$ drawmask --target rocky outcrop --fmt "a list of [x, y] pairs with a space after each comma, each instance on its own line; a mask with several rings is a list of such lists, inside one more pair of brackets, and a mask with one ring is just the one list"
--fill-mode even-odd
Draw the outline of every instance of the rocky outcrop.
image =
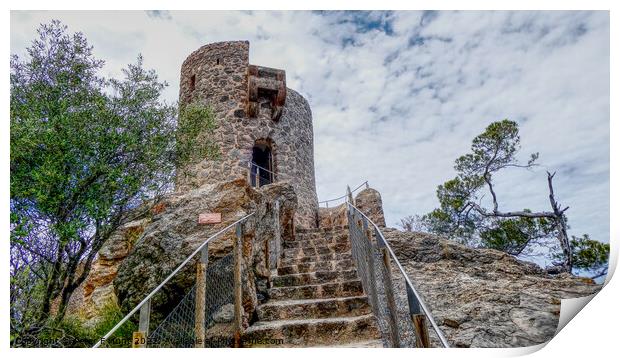
[[[502, 252], [488, 249], [473, 249], [430, 234], [402, 232], [392, 229], [385, 229], [384, 234], [410, 277], [414, 281], [448, 340], [456, 347], [519, 347], [535, 345], [551, 339], [558, 325], [561, 299], [585, 296], [598, 292], [602, 288], [591, 280], [568, 275], [550, 276], [536, 265], [519, 260]], [[397, 278], [398, 271], [393, 266], [393, 275]]]
[[112, 235], [100, 250], [90, 272], [81, 292], [77, 293], [76, 297], [82, 295], [83, 301], [80, 305], [81, 311], [81, 315], [90, 326], [96, 321], [102, 309], [111, 304], [116, 306], [117, 302], [114, 290], [113, 281], [117, 275], [119, 266], [127, 256], [142, 233], [149, 220], [150, 219], [139, 219], [125, 224]]
[[[162, 200], [160, 212], [153, 216], [151, 223], [145, 228], [144, 232], [129, 255], [121, 264], [114, 282], [115, 290], [122, 310], [127, 312], [137, 304], [207, 238], [219, 230], [252, 211], [255, 194], [243, 179], [214, 185], [207, 185], [185, 193], [171, 195]], [[164, 293], [156, 296], [152, 304], [154, 311], [164, 310], [169, 311], [174, 307], [161, 307], [179, 300], [193, 283], [195, 265], [190, 264], [167, 285]], [[231, 251], [233, 230], [210, 244], [209, 253], [210, 258], [216, 259]], [[199, 214], [205, 212], [217, 212], [222, 214], [221, 224], [199, 225], [197, 219]]]
[[[78, 286], [71, 296], [67, 305], [66, 315], [79, 320], [86, 326], [92, 327], [98, 323], [107, 310], [114, 310], [118, 308], [118, 302], [115, 292], [113, 282], [117, 275], [119, 266], [128, 255], [147, 224], [150, 222], [150, 214], [154, 208], [150, 204], [136, 208], [129, 213], [127, 222], [119, 227], [103, 245], [92, 264], [88, 275], [82, 284]], [[59, 300], [55, 300], [52, 310], [57, 308]], [[78, 269], [79, 274], [84, 268], [83, 262]]]
[[[273, 220], [266, 220], [267, 216], [272, 215], [273, 205], [267, 205], [277, 199], [281, 201], [281, 213], [280, 217], [284, 233], [290, 225], [284, 225], [287, 221], [291, 221], [296, 207], [296, 197], [291, 185], [285, 182], [265, 186], [257, 190], [248, 186], [246, 180], [240, 179], [214, 185], [205, 185], [197, 189], [181, 194], [174, 194], [163, 200], [160, 212], [152, 217], [152, 221], [145, 227], [144, 232], [129, 255], [124, 259], [113, 282], [118, 301], [123, 311], [127, 312], [137, 304], [186, 258], [208, 237], [249, 213], [256, 213], [246, 226], [249, 237], [264, 238], [274, 230]], [[152, 300], [153, 320], [160, 319], [160, 315], [171, 311], [180, 300], [195, 283], [195, 262], [189, 262]], [[259, 243], [244, 238], [243, 244], [244, 266], [248, 279], [244, 281], [245, 297], [257, 297], [257, 285], [262, 286], [260, 279], [266, 280], [269, 273], [264, 262], [259, 261]], [[214, 262], [232, 251], [236, 230], [232, 229], [209, 243], [209, 261]], [[205, 212], [222, 213], [222, 222], [218, 224], [199, 225], [197, 219], [199, 214]], [[259, 303], [255, 302], [246, 302], [247, 310], [250, 311]]]

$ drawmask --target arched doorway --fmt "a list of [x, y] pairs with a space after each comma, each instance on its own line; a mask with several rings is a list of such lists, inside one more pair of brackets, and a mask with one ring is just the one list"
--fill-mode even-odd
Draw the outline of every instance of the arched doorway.
[[266, 140], [257, 140], [252, 150], [251, 173], [251, 185], [254, 187], [266, 185], [275, 182], [275, 177], [273, 161], [272, 148], [270, 141]]

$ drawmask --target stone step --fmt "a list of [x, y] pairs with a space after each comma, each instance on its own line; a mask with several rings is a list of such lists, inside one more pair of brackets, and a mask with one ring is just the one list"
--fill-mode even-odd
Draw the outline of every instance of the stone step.
[[331, 253], [324, 255], [312, 255], [308, 256], [288, 257], [284, 257], [281, 259], [280, 266], [287, 266], [296, 265], [304, 263], [322, 263], [330, 261], [339, 260], [351, 260], [352, 258], [350, 251], [346, 253]]
[[279, 267], [277, 271], [278, 275], [283, 275], [303, 273], [307, 273], [316, 271], [321, 270], [348, 270], [356, 268], [352, 259], [345, 259], [343, 260], [336, 260], [317, 262], [308, 262]]
[[342, 271], [334, 270], [326, 270], [304, 273], [283, 275], [274, 277], [272, 282], [274, 287], [300, 286], [317, 284], [335, 282], [342, 282], [357, 279], [357, 273], [355, 269]]
[[336, 236], [332, 236], [326, 237], [324, 236], [316, 238], [309, 238], [305, 240], [294, 240], [296, 241], [287, 240], [283, 242], [283, 248], [288, 249], [294, 248], [309, 247], [319, 247], [328, 245], [332, 244], [345, 244], [349, 243], [348, 235], [338, 235]]
[[319, 228], [296, 228], [295, 233], [297, 234], [318, 233], [324, 233], [336, 231], [341, 231], [345, 230], [349, 227], [345, 225], [346, 226], [338, 226]]
[[258, 307], [257, 309], [259, 320], [264, 321], [269, 321], [291, 319], [314, 318], [345, 317], [364, 315], [371, 313], [371, 309], [366, 296], [355, 296], [353, 297], [317, 299], [295, 300], [272, 300]]
[[306, 234], [298, 235], [293, 238], [288, 238], [283, 241], [287, 242], [301, 242], [310, 240], [331, 239], [337, 238], [342, 239], [348, 236], [348, 230], [346, 231], [338, 232], [322, 233], [310, 234]]
[[[369, 314], [361, 316], [294, 320], [259, 321], [248, 328], [243, 337], [243, 343], [245, 347], [270, 346], [306, 346], [319, 345], [326, 346], [365, 341], [376, 340], [380, 338], [375, 319], [373, 315]], [[282, 340], [281, 345], [273, 344], [274, 340]]]
[[328, 229], [324, 229], [308, 231], [304, 231], [302, 232], [296, 231], [294, 236], [297, 238], [299, 237], [320, 236], [339, 234], [346, 233], [348, 232], [348, 227], [346, 228], [342, 228], [335, 230]]
[[350, 252], [350, 245], [347, 241], [346, 243], [328, 244], [323, 246], [315, 247], [305, 247], [288, 249], [284, 249], [282, 254], [284, 258], [293, 258], [305, 256], [327, 255], [333, 253], [341, 253]]
[[343, 297], [364, 295], [361, 281], [357, 280], [349, 281], [300, 286], [278, 287], [274, 287], [269, 290], [270, 299], [313, 299], [324, 298]]

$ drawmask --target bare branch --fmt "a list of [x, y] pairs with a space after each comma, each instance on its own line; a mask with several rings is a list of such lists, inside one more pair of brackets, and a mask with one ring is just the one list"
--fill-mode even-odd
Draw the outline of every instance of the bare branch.
[[608, 273], [608, 268], [606, 267], [597, 274], [593, 276], [589, 277], [593, 280], [603, 276], [606, 276]]
[[505, 218], [512, 217], [537, 218], [555, 218], [555, 214], [551, 212], [545, 212], [547, 211], [539, 212], [516, 211], [510, 212], [501, 212], [497, 211], [489, 212], [485, 211], [481, 206], [475, 203], [471, 202], [470, 204], [472, 205], [474, 209], [482, 215], [486, 217], [501, 217]]

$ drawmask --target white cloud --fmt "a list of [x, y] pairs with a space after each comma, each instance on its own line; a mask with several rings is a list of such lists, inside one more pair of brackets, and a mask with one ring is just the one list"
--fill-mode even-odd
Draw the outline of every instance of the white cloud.
[[568, 213], [573, 234], [590, 233], [593, 238], [609, 241], [609, 16], [607, 12], [552, 11], [548, 12], [436, 12], [354, 13], [183, 11], [157, 14], [142, 12], [13, 12], [11, 22], [11, 53], [21, 53], [34, 36], [37, 24], [58, 17], [74, 31], [83, 31], [94, 46], [96, 55], [107, 61], [106, 71], [114, 75], [141, 52], [147, 64], [171, 84], [165, 98], [174, 102], [178, 95], [179, 68], [184, 58], [199, 46], [214, 41], [248, 39], [251, 43], [251, 63], [286, 69], [288, 85], [309, 98], [314, 116], [317, 188], [320, 199], [341, 195], [347, 184], [354, 186], [366, 179], [382, 193], [388, 224], [395, 224], [402, 215], [425, 213], [436, 206], [435, 186], [454, 176], [453, 159], [467, 152], [472, 139], [492, 121], [509, 118], [520, 122], [524, 156], [538, 150], [543, 167], [532, 172], [512, 170], [499, 178], [498, 190], [504, 209], [547, 209], [545, 168], [558, 171], [555, 188], [562, 204], [572, 207]]

